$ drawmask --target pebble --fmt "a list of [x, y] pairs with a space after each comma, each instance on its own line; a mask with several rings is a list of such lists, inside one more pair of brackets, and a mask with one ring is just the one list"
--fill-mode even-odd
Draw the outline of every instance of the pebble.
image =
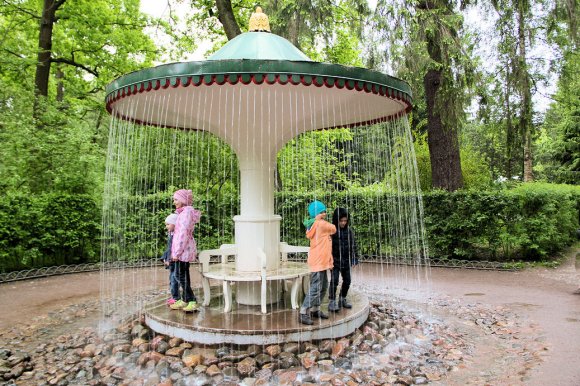
[[[283, 384], [359, 385], [397, 384], [406, 385], [444, 382], [448, 371], [459, 371], [472, 354], [459, 335], [438, 321], [425, 321], [416, 316], [396, 308], [389, 301], [376, 301], [371, 308], [368, 320], [349, 337], [319, 341], [267, 345], [232, 346], [224, 345], [213, 349], [201, 348], [180, 339], [153, 333], [139, 320], [121, 326], [101, 337], [94, 329], [84, 329], [47, 340], [30, 354], [17, 350], [26, 339], [26, 335], [15, 337], [7, 347], [0, 347], [0, 380], [46, 385], [84, 384], [89, 385], [105, 384], [125, 386], [164, 385], [193, 385], [238, 384], [250, 386]], [[476, 306], [455, 306], [452, 301], [441, 307], [448, 307], [463, 319], [491, 334], [510, 339], [518, 328], [506, 310], [489, 310]], [[540, 360], [546, 349], [543, 338], [536, 339], [534, 351], [521, 337], [515, 342], [509, 341], [510, 349], [526, 357], [526, 366], [522, 367], [524, 373]], [[60, 314], [56, 313], [51, 317], [58, 318]]]

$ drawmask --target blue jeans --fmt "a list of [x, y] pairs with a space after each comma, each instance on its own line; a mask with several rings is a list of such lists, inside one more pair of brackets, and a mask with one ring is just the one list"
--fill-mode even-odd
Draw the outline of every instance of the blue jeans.
[[173, 299], [178, 300], [179, 298], [179, 284], [176, 273], [176, 263], [174, 262], [170, 262], [169, 265], [169, 285], [171, 296]]
[[197, 301], [191, 287], [191, 283], [189, 270], [190, 262], [175, 261], [175, 275], [179, 286], [182, 290], [181, 300], [187, 303], [191, 301]]
[[322, 300], [326, 294], [328, 286], [328, 282], [327, 271], [314, 272], [310, 274], [310, 286], [309, 291], [305, 298], [301, 308], [301, 312], [304, 313], [305, 310], [315, 307], [320, 307]]

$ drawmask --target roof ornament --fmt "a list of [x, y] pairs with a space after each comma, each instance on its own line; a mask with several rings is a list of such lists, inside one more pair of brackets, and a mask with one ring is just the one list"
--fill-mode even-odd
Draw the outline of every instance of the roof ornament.
[[255, 11], [250, 17], [249, 26], [249, 32], [271, 32], [269, 22], [268, 16], [262, 12], [262, 8], [258, 6]]

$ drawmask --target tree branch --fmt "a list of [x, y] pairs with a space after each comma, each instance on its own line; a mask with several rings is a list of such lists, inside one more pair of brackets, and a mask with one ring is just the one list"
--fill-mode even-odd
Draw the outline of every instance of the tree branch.
[[98, 77], [99, 75], [98, 71], [87, 67], [87, 66], [81, 64], [69, 59], [63, 58], [52, 58], [49, 60], [53, 63], [62, 63], [70, 65], [75, 67], [80, 68]]

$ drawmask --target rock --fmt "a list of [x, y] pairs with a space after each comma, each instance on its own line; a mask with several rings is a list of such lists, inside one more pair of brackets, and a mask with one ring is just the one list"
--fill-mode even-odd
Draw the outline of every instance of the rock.
[[151, 347], [156, 351], [162, 354], [165, 354], [169, 348], [169, 346], [168, 342], [162, 341], [156, 345], [156, 348]]
[[210, 366], [216, 364], [216, 366], [219, 362], [219, 358], [212, 357], [208, 357], [203, 360], [203, 365]]
[[183, 355], [182, 360], [185, 365], [186, 366], [191, 367], [195, 367], [201, 364], [203, 360], [202, 356], [198, 354], [191, 354], [187, 355]]
[[263, 369], [256, 372], [254, 376], [258, 379], [269, 379], [272, 375], [273, 371], [270, 369], [266, 369]]
[[231, 350], [229, 353], [221, 357], [220, 359], [224, 361], [238, 362], [248, 357], [249, 356], [247, 352], [243, 351]]
[[157, 349], [158, 345], [162, 342], [165, 342], [166, 344], [166, 336], [162, 335], [157, 335], [153, 338], [152, 338], [150, 342], [151, 348], [157, 351]]
[[204, 365], [201, 364], [194, 367], [196, 368], [193, 369], [193, 373], [198, 374], [200, 374], [205, 373], [208, 367]]
[[130, 333], [132, 337], [143, 338], [149, 337], [148, 336], [150, 332], [149, 329], [144, 326], [140, 324], [138, 324], [132, 328], [131, 333]]
[[239, 379], [240, 375], [239, 371], [234, 367], [225, 367], [222, 372], [224, 376], [224, 380], [229, 381], [234, 381]]
[[265, 364], [269, 363], [273, 361], [273, 359], [270, 355], [264, 354], [260, 354], [255, 357], [257, 364], [260, 368]]
[[332, 340], [323, 340], [319, 345], [319, 350], [322, 354], [324, 352], [328, 353], [332, 353], [332, 351], [335, 345], [336, 345], [336, 341]]
[[239, 362], [237, 366], [237, 370], [242, 377], [253, 375], [256, 369], [256, 365], [257, 363], [255, 359], [251, 357], [248, 357]]
[[230, 347], [227, 346], [223, 346], [216, 349], [216, 356], [219, 358], [221, 358], [226, 355], [230, 354], [231, 350]]
[[280, 346], [278, 345], [273, 345], [266, 347], [266, 349], [265, 350], [267, 354], [274, 358], [278, 356], [282, 351]]
[[206, 373], [208, 375], [211, 377], [221, 374], [221, 371], [217, 365], [212, 365], [207, 368]]
[[316, 356], [317, 351], [313, 352], [307, 352], [298, 356], [300, 357], [300, 361], [302, 365], [305, 369], [309, 369], [315, 365], [317, 360], [317, 354]]
[[350, 342], [348, 339], [341, 339], [336, 343], [332, 349], [331, 358], [335, 359], [343, 355], [347, 347], [349, 346]]
[[150, 361], [153, 361], [154, 364], [158, 363], [164, 356], [161, 354], [154, 351], [150, 351], [152, 352], [148, 352], [141, 354], [141, 355], [137, 361], [137, 365], [142, 366], [146, 364]]
[[141, 338], [136, 338], [134, 339], [133, 339], [131, 344], [132, 344], [133, 347], [138, 347], [142, 344], [147, 343], [149, 342], [145, 339]]
[[[24, 364], [20, 363], [19, 363], [10, 370], [9, 374], [9, 378], [6, 379], [14, 379], [19, 378], [22, 374], [24, 372], [25, 368]], [[6, 378], [6, 374], [4, 374], [5, 380]]]
[[262, 349], [261, 346], [255, 345], [249, 345], [246, 350], [246, 353], [250, 356], [254, 357], [262, 353]]
[[175, 337], [173, 338], [171, 338], [168, 342], [170, 348], [174, 348], [180, 346], [182, 342], [183, 344], [183, 339]]
[[291, 385], [296, 381], [298, 376], [298, 372], [294, 370], [277, 370], [278, 374], [276, 374], [278, 379], [278, 380], [277, 384], [282, 385]]
[[169, 349], [168, 349], [164, 355], [176, 357], [181, 357], [183, 354], [185, 350], [184, 348], [180, 347], [174, 347]]
[[291, 343], [287, 343], [284, 345], [283, 352], [286, 352], [294, 354], [298, 354], [300, 350], [300, 346], [299, 344], [294, 342], [289, 342]]
[[241, 386], [254, 386], [256, 382], [257, 379], [256, 378], [246, 377], [248, 378], [244, 378], [241, 383]]
[[279, 363], [281, 368], [284, 369], [288, 369], [292, 367], [298, 366], [301, 364], [300, 363], [296, 357], [292, 354], [288, 352], [281, 352], [279, 356]]
[[310, 342], [306, 342], [304, 343], [303, 344], [303, 351], [307, 351], [318, 350], [318, 346]]
[[345, 370], [351, 370], [353, 367], [352, 363], [349, 359], [341, 357], [341, 358], [336, 359], [335, 363], [334, 361], [334, 366]]
[[129, 353], [131, 352], [131, 348], [132, 346], [130, 344], [126, 343], [127, 344], [118, 345], [112, 348], [112, 354], [116, 354], [118, 352], [122, 352]]

